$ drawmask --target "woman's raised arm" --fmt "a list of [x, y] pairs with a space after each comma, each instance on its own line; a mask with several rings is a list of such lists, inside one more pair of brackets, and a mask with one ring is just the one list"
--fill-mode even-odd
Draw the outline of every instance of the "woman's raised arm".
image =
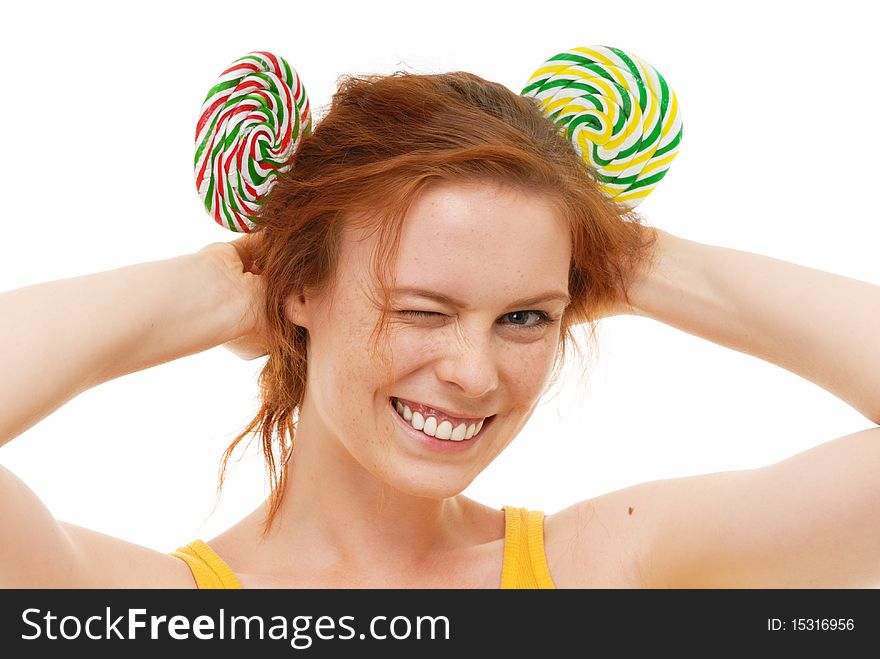
[[[257, 356], [260, 278], [247, 271], [244, 244], [216, 243], [194, 254], [13, 290], [0, 296], [0, 446], [19, 434], [80, 393], [102, 382], [223, 344], [242, 356]], [[7, 587], [133, 587], [189, 583], [190, 578], [180, 562], [156, 551], [56, 520], [28, 486], [6, 469], [0, 468], [0, 586]]]
[[875, 424], [880, 422], [880, 286], [748, 252], [694, 242], [659, 230], [654, 267], [631, 285], [629, 293], [633, 314], [646, 316], [728, 348], [756, 356], [796, 374], [820, 386], [857, 409]]
[[0, 445], [20, 434], [79, 393], [113, 378], [186, 356], [231, 340], [243, 333], [247, 309], [245, 296], [234, 294], [234, 280], [211, 253], [200, 253], [129, 266], [109, 271], [35, 285], [0, 294]]
[[[571, 522], [573, 538], [590, 536], [579, 520], [589, 520], [598, 510], [605, 527], [620, 537], [631, 538], [643, 587], [697, 587], [871, 587], [880, 584], [880, 475], [880, 428], [875, 427], [829, 441], [777, 463], [762, 467], [646, 482], [572, 507], [558, 516]], [[880, 419], [880, 286], [746, 252], [701, 244], [660, 231], [654, 267], [630, 286], [632, 311], [727, 347], [762, 358], [810, 380], [852, 405], [876, 424]], [[585, 543], [581, 560], [590, 560]]]

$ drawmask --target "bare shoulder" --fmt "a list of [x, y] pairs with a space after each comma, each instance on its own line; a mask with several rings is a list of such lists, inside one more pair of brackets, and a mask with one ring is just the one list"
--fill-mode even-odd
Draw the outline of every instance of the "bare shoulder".
[[549, 568], [558, 586], [576, 588], [676, 588], [694, 586], [686, 571], [704, 568], [711, 552], [701, 553], [699, 548], [707, 548], [718, 542], [731, 542], [732, 536], [723, 539], [717, 535], [712, 519], [730, 517], [750, 485], [752, 470], [740, 470], [658, 480], [641, 483], [577, 503], [545, 519], [545, 542]]
[[14, 473], [0, 465], [0, 538], [0, 588], [110, 588], [195, 587], [188, 565], [173, 556], [56, 519], [35, 493]]
[[545, 541], [549, 568], [559, 587], [727, 588], [795, 588], [800, 587], [875, 588], [880, 581], [880, 525], [872, 522], [880, 505], [877, 475], [880, 464], [880, 427], [845, 435], [765, 467], [702, 474], [643, 483], [575, 504], [545, 519]]
[[544, 528], [545, 548], [549, 570], [558, 588], [643, 588], [641, 555], [647, 530], [644, 520], [647, 511], [639, 485], [579, 502], [554, 514], [545, 516]]
[[85, 587], [128, 588], [196, 588], [190, 569], [185, 562], [171, 555], [86, 528], [60, 521], [76, 548], [80, 561], [82, 576]]
[[76, 553], [78, 569], [69, 587], [104, 588], [195, 588], [195, 583], [188, 565], [183, 561], [171, 555], [86, 528], [61, 521], [60, 525], [66, 532]]

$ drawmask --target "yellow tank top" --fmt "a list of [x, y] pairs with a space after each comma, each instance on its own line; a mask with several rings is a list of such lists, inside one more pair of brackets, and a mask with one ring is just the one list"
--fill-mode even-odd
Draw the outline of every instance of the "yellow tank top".
[[[505, 535], [500, 589], [554, 589], [555, 585], [550, 574], [545, 555], [543, 526], [544, 516], [543, 511], [530, 511], [524, 508], [504, 506], [505, 518]], [[199, 539], [170, 553], [188, 564], [196, 582], [199, 589], [242, 589], [241, 584], [231, 569], [207, 544]]]

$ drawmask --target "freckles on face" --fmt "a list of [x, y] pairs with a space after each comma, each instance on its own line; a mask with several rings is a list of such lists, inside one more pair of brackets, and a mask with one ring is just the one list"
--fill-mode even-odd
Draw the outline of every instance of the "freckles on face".
[[[371, 411], [366, 394], [376, 381], [378, 369], [374, 358], [370, 353], [371, 347], [370, 342], [379, 314], [363, 293], [361, 279], [356, 276], [362, 270], [352, 264], [341, 263], [337, 289], [329, 303], [323, 306], [320, 320], [312, 336], [312, 353], [309, 357], [309, 384], [322, 392], [328, 407], [339, 420], [366, 419]], [[352, 248], [344, 251], [351, 257], [358, 256], [358, 250]]]
[[[568, 225], [546, 198], [493, 184], [446, 184], [430, 186], [414, 203], [404, 220], [397, 257], [392, 265], [394, 294], [387, 343], [379, 342], [379, 360], [370, 355], [372, 334], [380, 317], [373, 261], [376, 234], [347, 234], [341, 246], [335, 291], [320, 308], [310, 335], [309, 386], [315, 388], [325, 414], [332, 411], [334, 430], [359, 440], [350, 443], [362, 463], [376, 466], [393, 457], [376, 450], [380, 430], [388, 428], [386, 393], [445, 408], [496, 416], [493, 442], [477, 443], [473, 455], [440, 465], [456, 472], [443, 475], [443, 482], [457, 487], [477, 474], [503, 449], [528, 420], [546, 386], [559, 340], [559, 319], [565, 309], [571, 246]], [[404, 315], [402, 311], [419, 311], [422, 316]], [[393, 367], [389, 374], [382, 369], [385, 362]], [[544, 316], [556, 322], [542, 324]]]
[[[398, 318], [393, 344], [395, 363], [405, 375], [411, 372], [416, 381], [403, 383], [402, 394], [427, 392], [441, 402], [490, 407], [492, 412], [513, 408], [530, 413], [547, 384], [559, 340], [559, 320], [565, 308], [567, 295], [571, 245], [569, 225], [548, 199], [507, 187], [485, 184], [442, 184], [428, 188], [411, 207], [402, 230], [393, 288], [400, 292], [393, 301], [393, 309], [426, 312], [432, 316]], [[557, 322], [540, 327], [541, 314], [545, 314]], [[432, 292], [449, 299], [438, 299]]]

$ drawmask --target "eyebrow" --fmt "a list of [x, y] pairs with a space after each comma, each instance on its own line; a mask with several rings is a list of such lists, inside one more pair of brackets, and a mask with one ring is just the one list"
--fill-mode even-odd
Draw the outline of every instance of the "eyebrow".
[[[392, 290], [390, 295], [395, 296], [403, 294], [408, 294], [429, 299], [444, 304], [464, 309], [470, 308], [467, 304], [452, 297], [436, 291], [414, 287], [401, 287]], [[515, 301], [510, 304], [511, 307], [524, 307], [554, 300], [561, 300], [565, 302], [566, 306], [570, 303], [571, 299], [569, 295], [561, 291], [554, 290], [532, 296]]]

